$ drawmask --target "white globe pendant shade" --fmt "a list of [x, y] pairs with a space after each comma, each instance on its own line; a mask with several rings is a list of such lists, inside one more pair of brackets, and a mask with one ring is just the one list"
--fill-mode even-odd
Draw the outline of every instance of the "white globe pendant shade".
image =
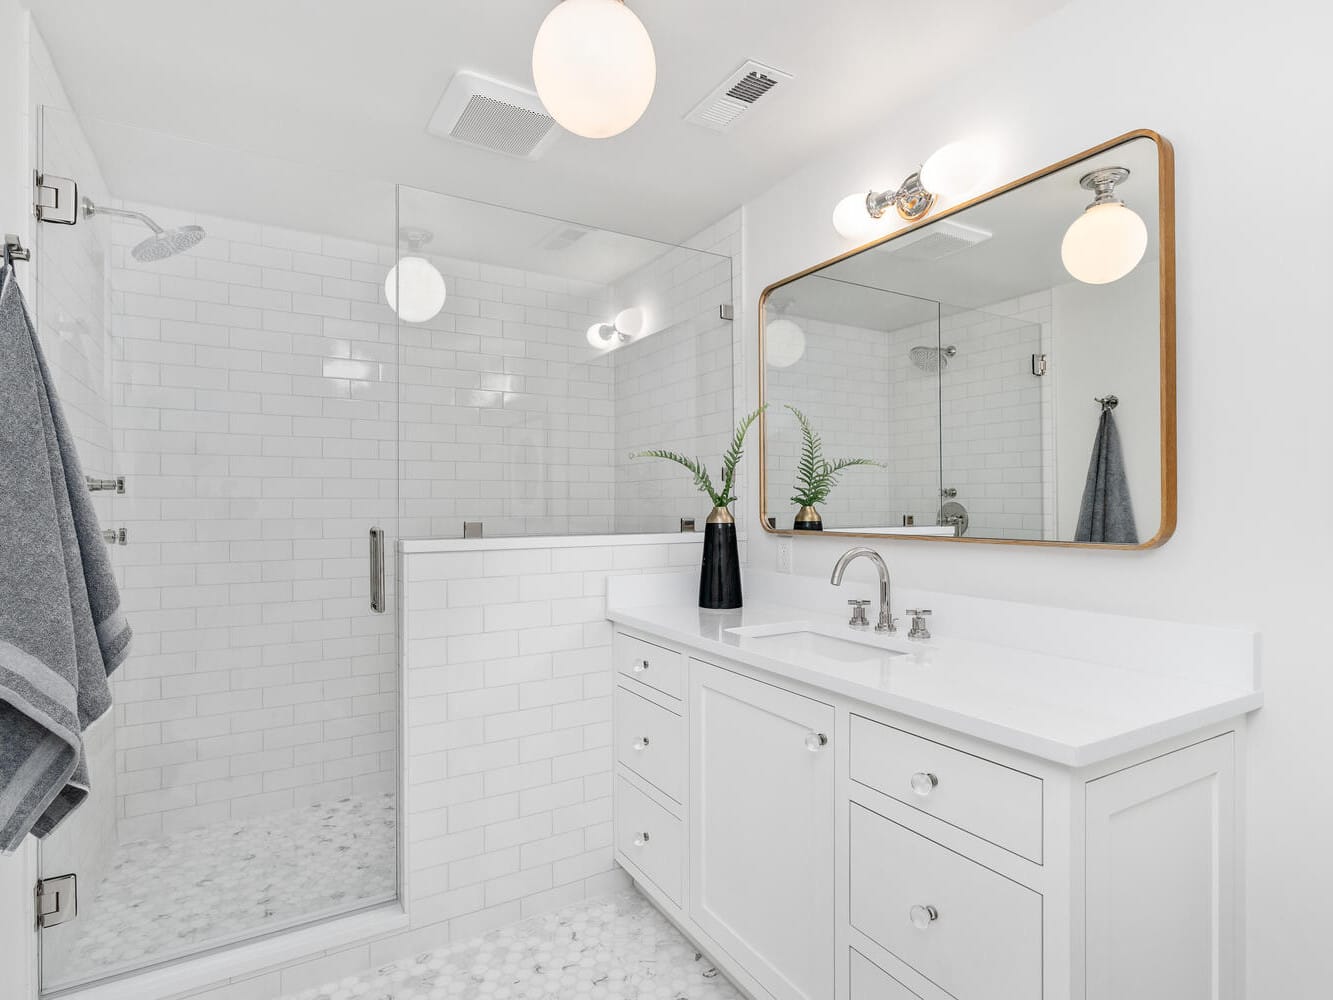
[[786, 319], [779, 319], [765, 325], [764, 335], [764, 356], [767, 367], [786, 368], [800, 360], [806, 350], [806, 337], [801, 327], [793, 321]]
[[655, 88], [656, 66], [653, 44], [641, 20], [620, 0], [564, 0], [549, 13], [537, 33], [532, 56], [533, 77], [539, 97], [549, 113], [564, 129], [586, 138], [607, 138], [625, 131], [639, 120], [651, 100]]
[[1061, 254], [1064, 267], [1077, 280], [1090, 284], [1104, 284], [1116, 281], [1130, 273], [1143, 258], [1147, 247], [1147, 226], [1136, 212], [1117, 202], [1091, 205], [1069, 226], [1062, 241]]
[[834, 228], [844, 238], [854, 242], [863, 243], [889, 232], [893, 227], [894, 223], [887, 212], [879, 219], [872, 217], [867, 208], [867, 195], [863, 193], [855, 193], [844, 197], [835, 207], [832, 218]]
[[390, 270], [384, 285], [387, 302], [403, 321], [413, 323], [424, 323], [435, 317], [443, 309], [447, 293], [443, 277], [431, 263], [423, 258], [410, 256], [401, 258], [396, 266]]
[[968, 142], [953, 142], [942, 147], [928, 158], [919, 173], [921, 184], [930, 192], [954, 200], [960, 200], [973, 193], [979, 188], [987, 170], [986, 161], [978, 148]]

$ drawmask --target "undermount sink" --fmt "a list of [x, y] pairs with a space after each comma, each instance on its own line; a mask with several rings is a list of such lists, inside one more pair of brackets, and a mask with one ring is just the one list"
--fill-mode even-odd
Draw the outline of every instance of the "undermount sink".
[[888, 647], [884, 639], [872, 633], [857, 633], [847, 630], [848, 634], [839, 635], [830, 627], [804, 622], [789, 622], [775, 624], [729, 628], [725, 631], [736, 637], [741, 648], [786, 661], [814, 667], [830, 663], [840, 665], [882, 665], [894, 658], [905, 655], [907, 651]]

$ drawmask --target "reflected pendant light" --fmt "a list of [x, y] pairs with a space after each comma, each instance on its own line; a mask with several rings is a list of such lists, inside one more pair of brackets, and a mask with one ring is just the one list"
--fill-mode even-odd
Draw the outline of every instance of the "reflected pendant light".
[[624, 132], [639, 120], [653, 96], [656, 78], [656, 62], [652, 42], [643, 24], [622, 0], [564, 0], [549, 13], [538, 31], [532, 54], [533, 77], [538, 95], [548, 112], [564, 129], [586, 138], [607, 138]]
[[1147, 244], [1147, 229], [1143, 219], [1114, 195], [1114, 188], [1129, 177], [1130, 171], [1118, 166], [1090, 172], [1080, 179], [1080, 186], [1095, 193], [1095, 201], [1066, 229], [1061, 248], [1062, 261], [1067, 271], [1077, 280], [1090, 284], [1107, 284], [1123, 278], [1135, 268], [1145, 255]]
[[806, 347], [806, 336], [800, 325], [790, 319], [780, 318], [766, 324], [764, 335], [764, 355], [766, 366], [776, 368], [788, 368], [803, 357]]
[[[427, 259], [417, 256], [403, 256], [389, 272], [385, 281], [384, 288], [388, 304], [404, 322], [423, 323], [433, 319], [443, 308], [447, 295], [444, 279], [438, 270]], [[412, 251], [418, 251], [433, 239], [433, 234], [423, 229], [403, 229], [399, 234]]]

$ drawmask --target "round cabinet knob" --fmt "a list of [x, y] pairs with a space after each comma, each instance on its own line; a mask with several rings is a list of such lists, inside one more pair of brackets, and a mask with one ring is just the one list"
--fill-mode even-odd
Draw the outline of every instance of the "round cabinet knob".
[[913, 792], [922, 797], [929, 796], [939, 783], [939, 779], [934, 773], [926, 772], [915, 772], [910, 779], [910, 786]]
[[804, 738], [805, 748], [811, 752], [817, 752], [825, 748], [828, 744], [829, 740], [827, 734], [811, 732]]
[[635, 741], [632, 748], [638, 751], [642, 751], [647, 749], [650, 744], [649, 738], [645, 736]]
[[645, 659], [637, 660], [632, 668], [634, 672], [641, 673], [648, 670], [650, 666], [649, 660]]
[[914, 927], [924, 930], [929, 928], [932, 923], [937, 920], [939, 915], [937, 909], [930, 905], [913, 905], [909, 911], [909, 920]]
[[649, 842], [650, 836], [648, 832], [642, 832], [635, 837], [634, 846], [639, 847], [644, 847]]

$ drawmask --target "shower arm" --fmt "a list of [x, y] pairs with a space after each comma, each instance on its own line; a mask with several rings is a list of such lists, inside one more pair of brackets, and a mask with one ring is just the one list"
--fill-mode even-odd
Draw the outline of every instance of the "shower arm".
[[103, 215], [135, 219], [146, 225], [157, 235], [161, 235], [166, 231], [150, 218], [142, 213], [130, 210], [95, 205], [91, 200], [84, 198], [83, 203], [84, 213], [87, 218], [96, 215]]

